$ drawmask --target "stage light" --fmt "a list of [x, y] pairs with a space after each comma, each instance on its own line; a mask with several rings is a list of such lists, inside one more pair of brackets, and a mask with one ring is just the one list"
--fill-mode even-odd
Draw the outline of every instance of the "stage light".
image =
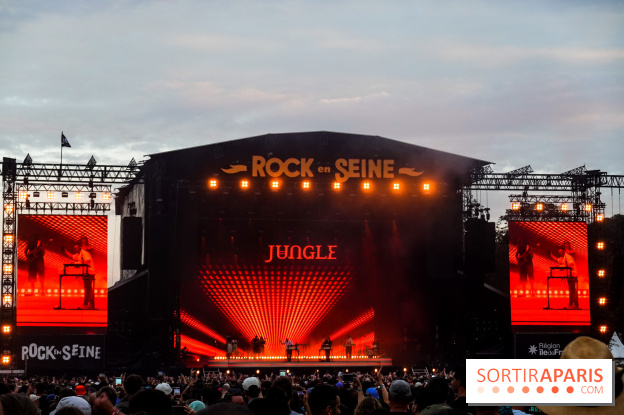
[[29, 195], [28, 192], [24, 191], [19, 191], [19, 198], [22, 199], [27, 199]]
[[431, 190], [431, 186], [430, 183], [424, 183], [423, 186], [423, 190], [425, 191], [429, 191]]
[[597, 214], [596, 216], [596, 220], [597, 222], [601, 222], [604, 221], [604, 215], [602, 214]]
[[279, 180], [272, 180], [270, 184], [271, 189], [275, 190], [279, 189], [280, 185], [280, 184]]
[[432, 371], [432, 373], [435, 373], [436, 372], [436, 368], [433, 368]]
[[242, 189], [246, 189], [249, 188], [249, 181], [247, 180], [241, 180], [240, 185], [240, 186]]
[[288, 370], [287, 368], [286, 373], [289, 374], [290, 372], [289, 368]]
[[200, 370], [197, 370], [196, 373], [196, 375], [199, 375], [200, 374]]
[[605, 248], [605, 243], [601, 241], [599, 242], [597, 242], [597, 249], [602, 250]]
[[341, 183], [339, 182], [334, 182], [333, 185], [333, 189], [336, 190], [340, 190], [341, 188]]
[[512, 210], [519, 210], [520, 208], [520, 203], [518, 202], [513, 202], [512, 205]]
[[260, 370], [258, 370], [260, 369], [256, 370], [256, 374], [260, 374]]
[[601, 325], [599, 328], [600, 333], [606, 333], [607, 329], [607, 326], [605, 325]]
[[11, 357], [10, 352], [6, 351], [5, 352], [1, 358], [1, 363], [4, 365], [9, 365], [11, 362]]
[[403, 371], [406, 372], [407, 372], [407, 368], [403, 368]]
[[311, 182], [306, 180], [302, 182], [302, 189], [307, 190], [311, 188]]
[[395, 191], [399, 191], [401, 186], [400, 187], [400, 183], [396, 182], [394, 182], [392, 186], [392, 189]]
[[13, 204], [12, 204], [8, 203], [10, 204], [5, 205], [5, 212], [9, 214], [14, 212], [14, 208]]
[[12, 331], [12, 329], [11, 325], [3, 325], [2, 328], [2, 333], [5, 334], [10, 334]]
[[3, 295], [3, 302], [4, 304], [8, 304], [12, 302], [12, 296], [10, 294], [7, 294]]
[[535, 209], [538, 211], [543, 211], [544, 209], [544, 204], [542, 203], [538, 203], [535, 205]]
[[605, 277], [605, 271], [604, 269], [600, 269], [599, 271], [598, 269], [598, 277]]
[[210, 179], [208, 183], [209, 188], [212, 189], [216, 189], [218, 186], [218, 181], [215, 179]]
[[54, 199], [54, 195], [55, 195], [54, 191], [48, 190], [46, 194], [47, 199]]
[[106, 192], [102, 194], [102, 200], [105, 201], [109, 201], [111, 198], [111, 194], [107, 192]]
[[38, 191], [33, 191], [33, 197], [38, 197], [40, 196], [40, 192]]
[[599, 305], [605, 305], [606, 303], [606, 298], [604, 297], [600, 297], [599, 300]]
[[562, 205], [561, 203], [560, 210], [565, 212], [566, 211], [568, 210], [568, 205], [565, 203], [563, 203]]
[[226, 370], [226, 374], [229, 375], [230, 374], [230, 370], [228, 370], [230, 369]]
[[8, 274], [12, 273], [13, 269], [13, 265], [11, 264], [4, 264], [3, 267], [3, 272], [7, 274]]
[[363, 182], [362, 185], [362, 189], [365, 190], [370, 190], [371, 188], [371, 183], [367, 181], [368, 182]]
[[68, 192], [66, 191], [62, 191], [61, 196], [61, 197], [66, 198], [68, 197]]
[[590, 204], [586, 204], [584, 205], [584, 209], [586, 212], [590, 212], [592, 209], [592, 205]]
[[84, 197], [83, 196], [82, 192], [79, 191], [75, 193], [75, 199], [80, 200]]

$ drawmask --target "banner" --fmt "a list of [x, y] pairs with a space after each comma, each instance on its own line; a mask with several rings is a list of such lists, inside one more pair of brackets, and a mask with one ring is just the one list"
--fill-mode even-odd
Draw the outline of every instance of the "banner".
[[104, 368], [104, 357], [105, 335], [23, 335], [18, 338], [17, 356], [18, 366], [27, 365], [28, 370], [59, 369], [70, 370], [74, 369], [87, 370], [98, 370]]

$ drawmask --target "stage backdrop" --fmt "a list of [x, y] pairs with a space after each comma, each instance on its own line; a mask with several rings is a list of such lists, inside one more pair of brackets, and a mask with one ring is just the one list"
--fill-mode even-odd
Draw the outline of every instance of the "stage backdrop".
[[[18, 265], [16, 299], [18, 326], [107, 327], [107, 248], [108, 227], [107, 216], [49, 215], [18, 215]], [[85, 306], [85, 287], [88, 295], [81, 271], [76, 267], [66, 267], [67, 264], [90, 262], [90, 273], [94, 273], [94, 307]], [[82, 256], [73, 256], [80, 253], [79, 245], [86, 251]], [[65, 271], [67, 275], [61, 278]]]
[[[559, 331], [580, 330], [589, 329], [590, 321], [587, 231], [585, 222], [509, 222], [509, 242], [511, 313], [511, 318], [514, 331], [530, 330], [535, 331], [531, 326], [560, 326]], [[569, 273], [578, 280], [578, 303], [570, 292], [572, 286], [565, 277]]]

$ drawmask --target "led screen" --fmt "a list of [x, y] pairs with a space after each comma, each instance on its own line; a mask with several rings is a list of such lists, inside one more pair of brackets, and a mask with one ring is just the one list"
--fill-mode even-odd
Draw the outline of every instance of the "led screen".
[[345, 356], [348, 335], [354, 342], [352, 356], [365, 356], [371, 353], [375, 339], [386, 356], [392, 344], [400, 344], [405, 325], [398, 310], [418, 307], [420, 294], [415, 288], [426, 271], [427, 236], [423, 230], [416, 232], [414, 223], [402, 225], [393, 221], [370, 223], [363, 221], [346, 222], [255, 220], [207, 220], [201, 231], [198, 256], [199, 262], [189, 279], [182, 281], [180, 298], [181, 346], [196, 356], [224, 356], [228, 339], [237, 340], [237, 355], [250, 357], [255, 352], [251, 343], [255, 336], [265, 339], [263, 356], [283, 357], [286, 338], [298, 345], [300, 356], [318, 356], [323, 338], [330, 337], [334, 356]]
[[511, 313], [511, 319], [516, 331], [522, 326], [567, 326], [571, 330], [576, 330], [578, 326], [590, 326], [587, 231], [586, 224], [581, 222], [509, 222], [509, 242]]
[[18, 265], [16, 289], [17, 326], [46, 326], [107, 327], [107, 247], [108, 225], [107, 216], [47, 215], [18, 215], [18, 245], [17, 249]]

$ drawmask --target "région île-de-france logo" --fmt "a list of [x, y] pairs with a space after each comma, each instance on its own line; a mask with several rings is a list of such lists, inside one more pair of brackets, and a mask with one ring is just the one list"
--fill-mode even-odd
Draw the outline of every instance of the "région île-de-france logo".
[[535, 355], [537, 352], [537, 347], [535, 345], [531, 345], [528, 352], [533, 355]]
[[[315, 173], [324, 174], [334, 174], [336, 182], [345, 182], [351, 178], [394, 178], [395, 174], [416, 177], [424, 173], [411, 167], [403, 167], [396, 169], [394, 159], [350, 159], [340, 158], [335, 160], [333, 167], [323, 166], [313, 167], [314, 158], [289, 158], [285, 160], [278, 158], [266, 158], [262, 156], [252, 156], [251, 173], [252, 177], [276, 177], [280, 176], [310, 178], [314, 177]], [[238, 164], [221, 170], [229, 175], [248, 171], [248, 165]]]

